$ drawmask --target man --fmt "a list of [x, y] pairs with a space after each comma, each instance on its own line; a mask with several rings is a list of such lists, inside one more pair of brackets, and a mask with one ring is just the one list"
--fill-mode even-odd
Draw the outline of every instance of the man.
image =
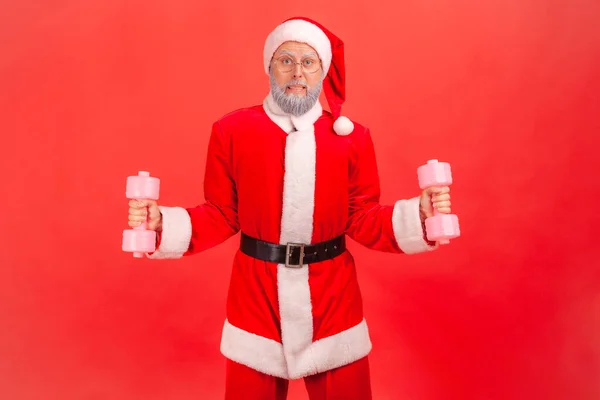
[[[340, 115], [341, 105], [345, 99], [345, 74], [342, 41], [318, 23], [305, 18], [293, 18], [279, 25], [267, 38], [264, 49], [264, 68], [270, 79], [271, 90], [262, 105], [234, 111], [213, 124], [208, 149], [205, 179], [205, 203], [194, 208], [164, 207], [152, 202], [130, 201], [129, 225], [134, 227], [148, 216], [149, 227], [159, 232], [158, 248], [149, 258], [175, 258], [195, 254], [219, 244], [241, 231], [240, 250], [235, 253], [220, 351], [227, 359], [226, 399], [286, 399], [289, 379], [304, 378], [310, 399], [371, 399], [368, 357], [371, 345], [353, 259], [345, 246], [345, 234], [370, 249], [395, 253], [417, 253], [434, 249], [438, 245], [425, 240], [424, 219], [433, 214], [433, 205], [442, 213], [450, 213], [449, 188], [427, 190], [417, 197], [386, 206], [379, 204], [380, 188], [373, 143], [368, 129]], [[318, 100], [323, 88], [332, 113], [324, 112]]]

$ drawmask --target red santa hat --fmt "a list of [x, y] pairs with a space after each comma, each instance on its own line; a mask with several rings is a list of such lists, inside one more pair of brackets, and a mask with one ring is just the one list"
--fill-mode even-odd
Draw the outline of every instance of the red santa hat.
[[316, 22], [304, 17], [295, 17], [285, 21], [274, 29], [267, 37], [264, 48], [264, 64], [265, 72], [269, 75], [269, 69], [273, 54], [281, 44], [287, 41], [295, 41], [308, 44], [316, 50], [320, 57], [325, 75], [323, 89], [331, 112], [335, 120], [333, 129], [339, 135], [349, 135], [353, 130], [355, 125], [346, 117], [341, 115], [341, 107], [345, 99], [345, 80], [344, 47], [343, 41], [321, 25]]

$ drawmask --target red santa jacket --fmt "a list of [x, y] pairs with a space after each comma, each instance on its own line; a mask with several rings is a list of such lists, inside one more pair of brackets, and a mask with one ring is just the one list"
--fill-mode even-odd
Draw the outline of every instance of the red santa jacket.
[[[333, 130], [333, 117], [317, 103], [308, 113], [300, 117], [286, 115], [268, 95], [262, 105], [238, 110], [225, 116], [213, 124], [208, 150], [204, 184], [205, 202], [194, 208], [162, 207], [163, 227], [159, 247], [149, 258], [176, 258], [197, 253], [217, 245], [241, 231], [254, 238], [281, 244], [290, 242], [310, 244], [329, 240], [344, 233], [356, 241], [373, 250], [396, 253], [417, 253], [437, 248], [425, 241], [419, 214], [419, 197], [398, 201], [391, 205], [381, 205], [378, 173], [373, 143], [368, 129], [355, 123], [354, 131], [349, 136], [337, 136]], [[362, 300], [352, 255], [347, 251], [333, 259], [297, 268], [256, 260], [237, 250], [234, 259], [220, 350], [225, 357], [267, 374], [290, 379], [300, 378], [347, 364], [366, 356], [372, 347], [363, 311]]]

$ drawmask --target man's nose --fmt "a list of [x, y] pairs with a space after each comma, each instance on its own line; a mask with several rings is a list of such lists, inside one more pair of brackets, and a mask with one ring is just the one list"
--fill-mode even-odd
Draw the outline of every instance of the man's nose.
[[303, 70], [302, 72], [302, 67], [301, 63], [295, 63], [293, 67], [294, 77], [297, 78], [301, 78], [302, 76]]

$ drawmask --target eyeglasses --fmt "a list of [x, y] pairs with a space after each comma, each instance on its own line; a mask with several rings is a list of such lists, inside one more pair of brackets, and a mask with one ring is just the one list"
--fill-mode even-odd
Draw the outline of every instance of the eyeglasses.
[[282, 57], [275, 59], [274, 62], [278, 70], [282, 73], [288, 73], [292, 71], [295, 67], [295, 65], [301, 65], [302, 70], [306, 73], [312, 74], [316, 72], [320, 69], [321, 63], [319, 59], [311, 57], [304, 58], [299, 62], [294, 61], [291, 57], [287, 56], [282, 56]]

